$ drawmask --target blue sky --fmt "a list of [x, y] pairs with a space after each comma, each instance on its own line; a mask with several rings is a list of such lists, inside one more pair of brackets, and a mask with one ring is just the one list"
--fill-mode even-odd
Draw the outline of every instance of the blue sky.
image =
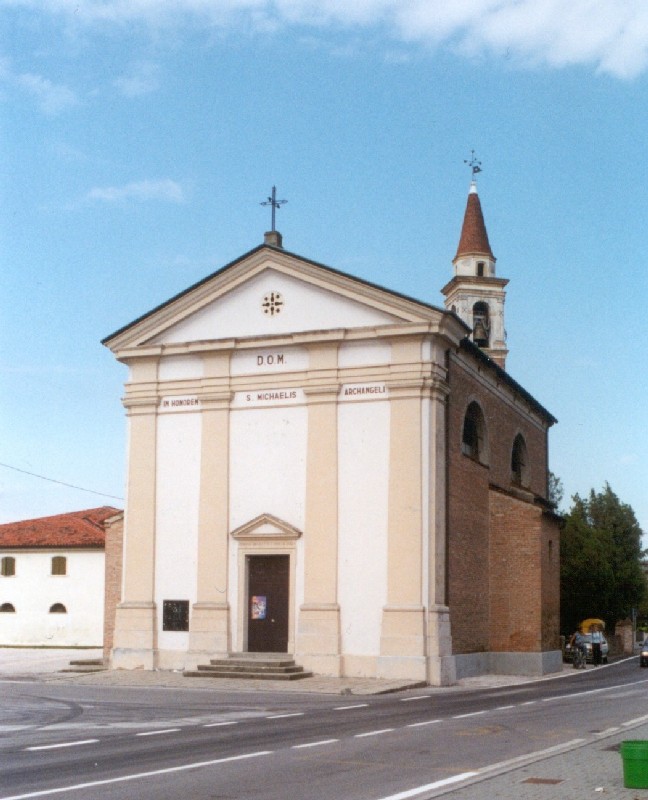
[[125, 458], [125, 420], [120, 400], [125, 372], [99, 340], [262, 242], [270, 214], [261, 204], [274, 184], [287, 203], [277, 212], [286, 249], [440, 306], [440, 288], [450, 279], [471, 174], [464, 163], [473, 149], [483, 164], [479, 192], [499, 275], [509, 278], [506, 313], [509, 349], [508, 372], [560, 420], [549, 436], [551, 468], [564, 482], [566, 497], [610, 484], [648, 532], [646, 362], [642, 341], [648, 286], [646, 159], [643, 152], [648, 120], [648, 8], [642, 0], [457, 0], [453, 4], [434, 0], [174, 0], [0, 0], [1, 300], [0, 357], [0, 522], [122, 502]]

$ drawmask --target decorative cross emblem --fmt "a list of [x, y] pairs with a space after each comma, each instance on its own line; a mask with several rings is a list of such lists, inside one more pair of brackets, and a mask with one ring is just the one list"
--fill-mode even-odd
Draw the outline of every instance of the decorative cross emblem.
[[475, 180], [477, 174], [482, 171], [481, 165], [481, 161], [478, 160], [475, 155], [475, 151], [471, 150], [471, 160], [464, 160], [464, 163], [470, 166], [472, 174], [472, 179]]
[[275, 225], [275, 214], [277, 209], [283, 204], [287, 203], [287, 200], [276, 200], [276, 188], [277, 187], [273, 186], [271, 196], [267, 198], [267, 201], [260, 203], [262, 206], [266, 206], [270, 205], [272, 209], [271, 214], [271, 231], [273, 232], [276, 230]]
[[270, 294], [265, 296], [262, 305], [265, 314], [272, 316], [281, 312], [284, 302], [280, 293], [276, 292], [271, 292]]

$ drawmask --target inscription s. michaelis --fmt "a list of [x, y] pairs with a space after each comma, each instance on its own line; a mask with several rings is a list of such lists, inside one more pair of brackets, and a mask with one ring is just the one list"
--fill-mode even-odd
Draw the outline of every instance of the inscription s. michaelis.
[[273, 390], [269, 391], [264, 391], [248, 393], [246, 395], [246, 402], [256, 401], [293, 400], [297, 398], [297, 390], [291, 390], [283, 391], [277, 390]]

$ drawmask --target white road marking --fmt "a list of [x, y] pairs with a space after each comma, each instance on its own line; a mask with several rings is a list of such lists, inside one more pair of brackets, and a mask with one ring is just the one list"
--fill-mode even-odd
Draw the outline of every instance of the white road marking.
[[24, 749], [28, 751], [37, 751], [71, 747], [96, 743], [100, 741], [97, 739], [90, 739], [88, 740], [82, 740], [71, 742], [54, 744], [50, 745], [31, 746]]
[[394, 731], [394, 728], [386, 728], [388, 729], [383, 729], [357, 734], [354, 735], [354, 738], [361, 738], [375, 736], [385, 733]]
[[210, 727], [216, 727], [236, 725], [239, 723], [235, 721], [225, 721], [223, 722], [217, 722], [204, 724], [203, 727], [209, 728]]
[[270, 755], [274, 751], [261, 751], [257, 752], [222, 758], [204, 762], [197, 762], [191, 764], [129, 775], [110, 779], [95, 781], [17, 795], [2, 797], [0, 800], [25, 800], [36, 797], [43, 797], [100, 786], [144, 779], [154, 776], [168, 774], [201, 768], [263, 756]]
[[453, 716], [452, 719], [461, 719], [482, 715], [487, 713], [486, 709], [481, 711], [474, 712], [458, 715]]
[[510, 709], [515, 708], [515, 705], [504, 705], [506, 706], [501, 706], [496, 708], [495, 710], [497, 711], [506, 710]]
[[616, 726], [615, 726], [599, 732], [595, 734], [598, 737], [605, 737], [610, 735], [620, 730], [620, 727]]
[[409, 724], [405, 727], [420, 727], [435, 724], [442, 722], [442, 720], [440, 719], [433, 719], [435, 720], [431, 720], [420, 722]]
[[333, 709], [337, 711], [340, 710], [350, 710], [352, 709], [368, 707], [369, 703], [361, 703], [363, 704], [358, 704], [346, 706], [338, 707], [337, 707]]
[[157, 730], [138, 733], [134, 735], [141, 737], [161, 735], [180, 731], [180, 728], [173, 728], [171, 729]]
[[291, 749], [300, 749], [314, 747], [327, 744], [334, 743], [340, 741], [336, 737], [331, 739], [321, 740], [319, 741], [297, 745], [293, 745]]
[[631, 720], [629, 720], [621, 724], [625, 727], [627, 727], [641, 723], [647, 720], [648, 720], [648, 715], [645, 715]]
[[399, 702], [407, 702], [421, 700], [425, 700], [430, 699], [430, 695], [427, 695], [423, 696], [417, 696], [405, 698], [401, 698]]
[[274, 715], [266, 717], [266, 719], [280, 719], [294, 717], [304, 716], [306, 712], [294, 712], [292, 713], [287, 713]]
[[380, 798], [380, 800], [404, 800], [426, 792], [456, 783], [477, 775], [477, 772], [466, 772], [428, 784], [424, 785], [386, 797]]

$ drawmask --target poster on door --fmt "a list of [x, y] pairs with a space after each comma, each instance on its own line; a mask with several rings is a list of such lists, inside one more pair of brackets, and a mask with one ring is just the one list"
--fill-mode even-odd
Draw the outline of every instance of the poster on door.
[[251, 599], [251, 620], [263, 620], [266, 618], [267, 602], [267, 596], [253, 595]]

